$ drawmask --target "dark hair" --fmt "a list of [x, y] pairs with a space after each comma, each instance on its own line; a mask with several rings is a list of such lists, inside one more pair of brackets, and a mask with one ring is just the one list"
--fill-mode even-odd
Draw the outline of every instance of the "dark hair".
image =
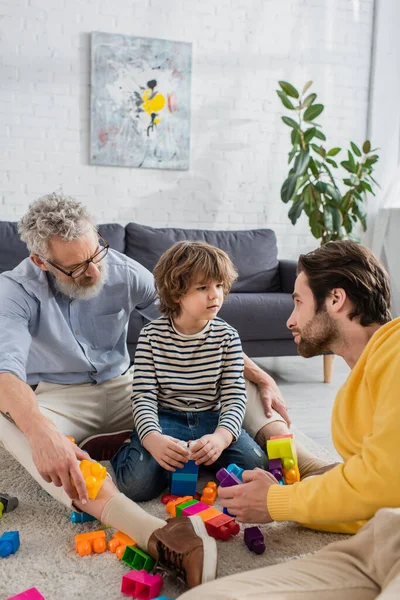
[[222, 283], [224, 294], [227, 295], [238, 274], [228, 255], [222, 250], [204, 242], [184, 241], [175, 244], [160, 257], [153, 271], [156, 289], [160, 299], [160, 311], [164, 316], [180, 315], [180, 305], [176, 301], [185, 295], [198, 277], [202, 277], [202, 282], [215, 281]]
[[313, 251], [299, 257], [298, 264], [298, 273], [303, 272], [306, 276], [307, 282], [313, 293], [316, 303], [316, 312], [320, 311], [323, 307], [327, 297], [334, 288], [343, 288], [353, 305], [353, 309], [349, 316], [351, 320], [358, 316], [361, 326], [367, 326], [374, 323], [384, 324], [391, 320], [390, 305], [390, 288], [388, 274], [370, 249], [353, 242], [341, 240], [328, 243]]

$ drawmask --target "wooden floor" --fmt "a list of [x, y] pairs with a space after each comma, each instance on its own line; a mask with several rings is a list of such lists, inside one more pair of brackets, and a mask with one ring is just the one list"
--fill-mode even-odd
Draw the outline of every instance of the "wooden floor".
[[293, 357], [259, 358], [254, 359], [256, 363], [274, 377], [278, 384], [290, 409], [290, 414], [293, 424], [299, 429], [332, 453], [332, 457], [337, 457], [331, 438], [330, 428], [331, 414], [332, 407], [336, 393], [349, 374], [350, 369], [341, 357], [335, 357], [333, 368], [332, 382], [328, 384], [323, 383], [323, 357], [316, 357], [307, 359], [297, 356]]

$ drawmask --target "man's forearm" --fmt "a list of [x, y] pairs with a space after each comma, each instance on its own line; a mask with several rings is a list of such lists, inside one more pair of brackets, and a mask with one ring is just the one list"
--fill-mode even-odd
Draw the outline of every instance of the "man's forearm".
[[256, 384], [257, 385], [263, 383], [268, 383], [270, 376], [253, 362], [243, 351], [244, 369], [244, 375], [246, 379]]
[[31, 431], [35, 429], [38, 425], [48, 423], [47, 419], [40, 413], [36, 397], [30, 386], [11, 373], [0, 373], [0, 411], [3, 416], [13, 423], [28, 437]]

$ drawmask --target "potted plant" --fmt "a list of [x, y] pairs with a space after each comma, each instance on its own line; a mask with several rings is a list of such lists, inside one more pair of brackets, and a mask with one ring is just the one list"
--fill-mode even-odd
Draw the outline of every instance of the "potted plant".
[[330, 147], [326, 145], [326, 137], [315, 120], [324, 111], [324, 105], [316, 102], [317, 95], [309, 92], [312, 81], [306, 83], [301, 93], [289, 82], [279, 81], [280, 89], [276, 91], [285, 108], [292, 112], [293, 117], [283, 116], [282, 120], [291, 130], [291, 148], [288, 162], [291, 166], [288, 175], [281, 188], [281, 198], [284, 203], [292, 203], [288, 214], [293, 226], [304, 211], [308, 218], [312, 235], [321, 241], [321, 245], [333, 240], [346, 239], [360, 241], [352, 230], [358, 223], [366, 232], [366, 200], [368, 193], [375, 195], [373, 189], [377, 184], [372, 175], [375, 163], [380, 159], [367, 139], [360, 147], [350, 141], [350, 148], [347, 152], [347, 158], [339, 163], [345, 172], [345, 177], [338, 181], [336, 173], [339, 166], [335, 158], [342, 150], [338, 147]]

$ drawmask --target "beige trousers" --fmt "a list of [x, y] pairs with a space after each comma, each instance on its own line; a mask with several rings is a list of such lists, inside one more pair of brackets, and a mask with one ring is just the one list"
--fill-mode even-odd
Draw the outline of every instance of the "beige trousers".
[[[133, 429], [132, 409], [130, 400], [132, 389], [133, 367], [124, 374], [98, 385], [85, 384], [73, 385], [62, 385], [43, 382], [39, 384], [35, 391], [40, 411], [64, 434], [75, 438], [78, 444], [90, 435]], [[28, 441], [20, 430], [0, 415], [0, 440], [4, 446], [14, 457], [49, 494], [70, 508], [73, 503], [62, 487], [58, 488], [51, 483], [45, 482], [36, 469]], [[276, 411], [269, 419], [265, 417], [256, 386], [247, 381], [248, 402], [244, 427], [254, 437], [262, 426], [270, 422], [283, 419]]]
[[[312, 556], [229, 576], [193, 589], [180, 596], [178, 600], [198, 600], [202, 598], [212, 598], [212, 600], [371, 600], [400, 600], [400, 509], [380, 509], [373, 518], [354, 536], [345, 540], [330, 544]], [[266, 538], [266, 552], [271, 551]], [[228, 548], [229, 542], [223, 547]]]

